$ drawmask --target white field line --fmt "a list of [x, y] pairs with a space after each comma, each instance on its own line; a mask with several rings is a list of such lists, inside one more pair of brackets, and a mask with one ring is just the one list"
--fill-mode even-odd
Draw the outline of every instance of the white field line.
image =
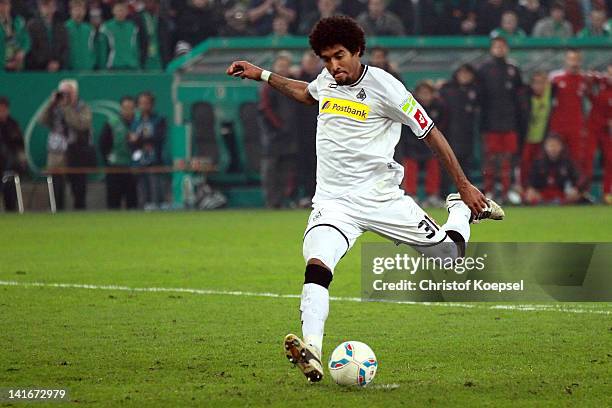
[[[200, 295], [209, 295], [255, 297], [282, 298], [299, 299], [301, 295], [293, 294], [281, 294], [265, 292], [255, 292], [233, 291], [186, 288], [147, 287], [143, 288], [112, 285], [101, 285], [66, 283], [25, 282], [11, 281], [0, 281], [0, 286], [31, 287], [39, 287], [73, 289], [82, 289], [116, 291], [139, 292], [178, 293], [186, 293]], [[429, 302], [395, 301], [381, 301], [380, 303], [407, 304], [455, 308], [501, 310], [526, 311], [546, 311], [585, 314], [597, 314], [612, 315], [612, 310], [602, 310], [574, 305], [570, 306], [551, 304], [504, 304], [488, 305], [484, 303]], [[361, 298], [355, 297], [336, 297], [330, 296], [330, 300], [344, 302], [362, 302]]]
[[393, 390], [401, 387], [399, 386], [401, 385], [394, 383], [390, 383], [392, 384], [377, 384], [369, 385], [365, 388], [372, 389], [392, 390]]

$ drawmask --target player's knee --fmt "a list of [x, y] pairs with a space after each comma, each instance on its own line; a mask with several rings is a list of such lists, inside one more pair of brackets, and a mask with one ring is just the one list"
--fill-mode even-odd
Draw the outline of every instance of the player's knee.
[[320, 260], [312, 258], [312, 261], [319, 261], [316, 263], [310, 263], [311, 259], [306, 267], [304, 284], [313, 283], [328, 289], [333, 277], [333, 275], [330, 269], [325, 266]]
[[348, 248], [346, 242], [338, 231], [328, 226], [318, 226], [309, 231], [304, 238], [303, 249], [303, 254], [305, 261], [310, 264], [319, 264], [329, 270], [333, 273], [335, 267]]
[[317, 265], [330, 269], [323, 261], [317, 258], [311, 258], [307, 260], [307, 265]]

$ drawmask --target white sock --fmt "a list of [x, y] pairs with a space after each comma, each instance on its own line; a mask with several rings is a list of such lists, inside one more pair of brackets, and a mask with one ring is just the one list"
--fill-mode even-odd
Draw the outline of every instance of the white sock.
[[303, 338], [304, 342], [313, 346], [321, 353], [322, 347], [324, 329], [324, 325], [329, 313], [329, 293], [327, 289], [317, 284], [312, 283], [304, 284], [301, 299], [301, 306], [300, 304]]
[[443, 230], [448, 231], [450, 230], [455, 231], [462, 235], [467, 245], [470, 237], [470, 223], [471, 212], [469, 208], [466, 204], [460, 201], [458, 201], [449, 208], [449, 213], [447, 221], [442, 227]]

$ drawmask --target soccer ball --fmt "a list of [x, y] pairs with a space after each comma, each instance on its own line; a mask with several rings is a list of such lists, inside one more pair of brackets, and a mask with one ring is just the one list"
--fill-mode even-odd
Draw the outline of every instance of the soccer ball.
[[365, 386], [373, 380], [377, 370], [378, 365], [376, 357], [374, 353], [370, 347], [364, 343], [356, 341], [347, 341], [337, 346], [331, 355], [328, 366], [332, 378], [337, 384], [345, 386], [352, 385]]

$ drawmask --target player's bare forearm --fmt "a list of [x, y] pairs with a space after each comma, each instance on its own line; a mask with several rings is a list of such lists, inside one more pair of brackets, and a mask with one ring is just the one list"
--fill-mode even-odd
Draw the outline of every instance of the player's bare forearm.
[[311, 105], [317, 102], [310, 94], [307, 89], [308, 83], [302, 81], [290, 79], [274, 73], [272, 73], [268, 82], [270, 86], [276, 89], [285, 95], [305, 104]]
[[424, 140], [437, 158], [451, 176], [456, 185], [459, 189], [466, 187], [470, 184], [455, 155], [443, 134], [435, 126]]
[[462, 199], [474, 214], [478, 214], [485, 208], [487, 204], [485, 196], [474, 186], [470, 182], [463, 171], [452, 149], [443, 135], [435, 126], [424, 140], [437, 158], [442, 164], [453, 179], [458, 189]]
[[[276, 89], [285, 95], [294, 99], [299, 102], [310, 105], [315, 104], [316, 100], [311, 96], [307, 88], [309, 83], [301, 81], [290, 79], [272, 72], [268, 80], [269, 85]], [[236, 61], [231, 64], [226, 71], [226, 74], [244, 79], [249, 79], [258, 81], [262, 80], [261, 75], [264, 70], [246, 61]]]

